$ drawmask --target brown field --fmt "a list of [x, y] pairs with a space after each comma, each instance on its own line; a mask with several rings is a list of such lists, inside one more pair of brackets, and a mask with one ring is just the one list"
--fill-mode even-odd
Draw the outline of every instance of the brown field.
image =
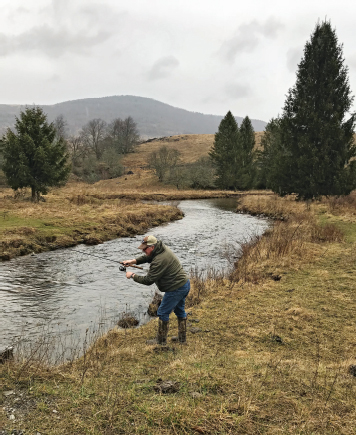
[[[264, 236], [242, 246], [243, 256], [229, 277], [210, 276], [206, 281], [196, 275], [192, 277], [192, 290], [188, 301], [190, 322], [187, 346], [169, 344], [169, 349], [160, 351], [146, 344], [146, 340], [154, 335], [157, 327], [155, 319], [139, 329], [113, 329], [93, 343], [82, 358], [54, 367], [47, 366], [45, 341], [33, 347], [33, 352], [1, 365], [0, 370], [3, 391], [14, 391], [9, 395], [3, 395], [0, 411], [0, 428], [27, 430], [26, 434], [146, 434], [240, 434], [351, 435], [356, 433], [356, 342], [355, 338], [356, 282], [356, 194], [345, 198], [327, 199], [314, 204], [297, 203], [290, 197], [282, 199], [274, 196], [242, 195], [238, 201], [237, 209], [278, 217], [277, 221]], [[162, 392], [158, 387], [162, 380], [171, 382], [174, 391]], [[169, 337], [176, 334], [176, 322], [172, 315]], [[12, 422], [9, 418], [12, 412], [15, 418]]]
[[[174, 219], [179, 219], [184, 215], [177, 207], [177, 200], [192, 198], [226, 197], [238, 194], [236, 192], [218, 191], [178, 190], [174, 187], [161, 185], [150, 171], [138, 169], [134, 174], [110, 180], [104, 180], [91, 185], [84, 183], [68, 183], [64, 188], [54, 189], [44, 198], [46, 202], [34, 203], [29, 201], [30, 192], [26, 189], [18, 199], [14, 199], [12, 190], [7, 188], [0, 189], [0, 199], [2, 206], [0, 217], [0, 258], [5, 261], [15, 256], [73, 246], [79, 243], [95, 244], [118, 237], [144, 233], [149, 228]], [[174, 201], [171, 205], [143, 204], [141, 200]]]
[[[313, 435], [356, 435], [356, 320], [356, 192], [344, 198], [326, 198], [314, 203], [295, 202], [293, 197], [281, 198], [271, 194], [206, 191], [183, 191], [160, 185], [150, 171], [140, 168], [154, 144], [157, 148], [164, 143], [158, 141], [144, 144], [146, 151], [128, 156], [132, 161], [124, 164], [135, 173], [90, 185], [70, 182], [65, 188], [52, 190], [45, 203], [34, 204], [21, 197], [15, 201], [9, 188], [0, 191], [0, 201], [5, 205], [0, 215], [0, 234], [5, 255], [12, 256], [79, 243], [96, 243], [114, 237], [144, 232], [147, 227], [182, 217], [175, 204], [181, 199], [237, 195], [236, 211], [273, 217], [275, 223], [263, 236], [227, 253], [232, 260], [233, 269], [229, 276], [220, 277], [213, 274], [203, 281], [197, 273], [192, 275], [192, 290], [187, 301], [189, 315], [188, 342], [185, 347], [170, 343], [166, 351], [147, 345], [146, 340], [154, 336], [157, 326], [156, 319], [139, 328], [111, 330], [88, 345], [80, 343], [85, 352], [83, 357], [52, 366], [48, 362], [50, 348], [45, 336], [32, 346], [30, 353], [15, 353], [15, 359], [0, 365], [0, 430], [23, 430], [26, 434], [86, 434], [99, 435], [140, 434], [273, 435], [278, 434]], [[208, 152], [207, 144], [200, 135], [194, 135], [201, 154], [195, 154], [194, 143], [186, 139], [166, 143], [173, 147], [182, 142], [184, 160], [190, 162]], [[161, 381], [172, 381], [175, 390], [165, 393], [157, 388]], [[170, 200], [172, 205], [142, 204], [143, 199]], [[176, 321], [172, 315], [169, 336], [176, 335]], [[242, 254], [239, 262], [233, 259]]]
[[[143, 168], [147, 166], [148, 162], [148, 157], [151, 152], [156, 151], [163, 146], [174, 149], [178, 149], [181, 153], [181, 159], [183, 163], [192, 163], [198, 160], [199, 158], [207, 156], [214, 142], [214, 134], [207, 134], [197, 135], [187, 134], [161, 138], [143, 143], [138, 147], [135, 153], [129, 154], [124, 157], [122, 163], [128, 170], [135, 170], [141, 167]], [[259, 132], [255, 133], [256, 139], [256, 148], [260, 148], [260, 144], [263, 133]]]

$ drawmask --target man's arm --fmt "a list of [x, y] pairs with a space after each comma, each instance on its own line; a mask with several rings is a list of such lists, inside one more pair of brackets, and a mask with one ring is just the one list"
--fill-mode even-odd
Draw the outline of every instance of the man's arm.
[[130, 260], [126, 260], [122, 262], [123, 265], [127, 267], [128, 266], [136, 264], [136, 259], [132, 259]]
[[146, 285], [151, 285], [156, 282], [162, 277], [165, 272], [166, 268], [166, 264], [158, 263], [154, 261], [152, 261], [149, 271], [146, 276], [141, 276], [134, 274], [133, 278], [135, 282]]
[[136, 263], [137, 265], [147, 263], [151, 263], [152, 259], [152, 258], [146, 255], [141, 255], [141, 256], [136, 258]]

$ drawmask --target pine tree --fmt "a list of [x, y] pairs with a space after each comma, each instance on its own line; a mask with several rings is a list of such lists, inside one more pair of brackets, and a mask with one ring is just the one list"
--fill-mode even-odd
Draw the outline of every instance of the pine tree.
[[217, 186], [223, 189], [235, 189], [236, 179], [236, 170], [238, 158], [237, 153], [237, 147], [239, 131], [238, 126], [234, 117], [230, 111], [226, 115], [219, 124], [218, 131], [215, 135], [214, 143], [212, 149], [209, 154], [210, 157], [216, 170], [216, 174], [217, 178], [216, 182]]
[[269, 188], [278, 193], [281, 193], [281, 185], [284, 185], [289, 181], [284, 178], [288, 171], [285, 166], [287, 160], [288, 152], [281, 142], [281, 128], [282, 120], [279, 118], [272, 118], [265, 127], [265, 130], [261, 140], [261, 146], [262, 150], [258, 152], [257, 162], [258, 170], [258, 188]]
[[47, 117], [41, 108], [37, 107], [27, 108], [21, 112], [19, 118], [16, 118], [15, 128], [15, 132], [9, 129], [2, 140], [4, 151], [4, 159], [3, 170], [11, 188], [16, 189], [26, 187], [30, 187], [32, 192], [32, 200], [38, 200], [41, 193], [46, 194], [50, 186], [59, 186], [65, 184], [70, 172], [70, 167], [66, 150], [66, 145], [63, 137], [58, 137], [53, 123], [48, 123]]
[[283, 154], [283, 164], [280, 169], [279, 186], [273, 185], [274, 191], [283, 195], [294, 193], [301, 199], [311, 199], [326, 195], [342, 195], [347, 194], [356, 187], [356, 162], [351, 159], [356, 156], [356, 149], [353, 139], [355, 120], [355, 114], [351, 114], [347, 120], [344, 120], [351, 107], [353, 99], [348, 80], [348, 70], [344, 63], [342, 47], [338, 42], [337, 36], [330, 23], [325, 21], [317, 24], [310, 40], [306, 44], [303, 57], [298, 67], [296, 85], [289, 91], [285, 104], [281, 122], [281, 145], [280, 150]]
[[254, 153], [255, 141], [255, 133], [251, 121], [247, 115], [243, 120], [239, 129], [238, 145], [237, 147], [238, 161], [236, 169], [236, 182], [237, 188], [243, 190], [247, 189], [251, 187], [254, 181], [255, 175]]
[[237, 189], [244, 190], [250, 188], [254, 180], [255, 172], [254, 152], [255, 140], [255, 136], [251, 121], [247, 115], [244, 119], [239, 129], [235, 119], [230, 111], [229, 111], [219, 125], [218, 131], [215, 135], [215, 139], [213, 147], [209, 155], [215, 168], [217, 177], [216, 185], [223, 189]]

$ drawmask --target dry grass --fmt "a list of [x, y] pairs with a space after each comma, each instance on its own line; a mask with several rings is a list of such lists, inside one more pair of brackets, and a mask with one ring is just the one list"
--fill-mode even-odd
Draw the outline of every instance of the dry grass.
[[[143, 168], [147, 167], [149, 154], [164, 146], [171, 149], [178, 149], [181, 153], [181, 158], [183, 163], [192, 163], [198, 160], [199, 158], [207, 156], [214, 142], [214, 134], [187, 134], [161, 138], [155, 140], [151, 140], [142, 144], [137, 148], [136, 152], [125, 156], [122, 163], [129, 170], [135, 171], [139, 168]], [[264, 133], [255, 133], [256, 141], [256, 148], [260, 149], [261, 138]]]
[[320, 214], [325, 214], [329, 217], [333, 215], [347, 222], [356, 222], [356, 191], [352, 191], [350, 195], [339, 197], [332, 196], [328, 197], [323, 197], [318, 201], [296, 202], [293, 195], [282, 198], [273, 194], [267, 190], [264, 194], [258, 194], [258, 192], [251, 196], [251, 192], [243, 193], [239, 196], [237, 211], [242, 212], [247, 212], [254, 215], [262, 215], [283, 220], [287, 219], [291, 216], [296, 214], [300, 215], [306, 212], [310, 212], [315, 215]]
[[323, 243], [341, 242], [345, 239], [343, 232], [333, 223], [319, 224], [318, 213], [321, 204], [308, 204], [297, 202], [291, 197], [282, 199], [275, 195], [265, 196], [251, 196], [247, 195], [240, 197], [237, 208], [238, 211], [248, 211], [253, 214], [271, 216], [277, 220], [272, 228], [266, 231], [263, 236], [241, 246], [238, 256], [242, 258], [236, 262], [234, 270], [230, 278], [234, 281], [250, 281], [256, 283], [269, 276], [277, 280], [285, 268], [291, 269], [300, 268], [313, 261], [320, 256], [325, 249]]
[[5, 260], [14, 256], [71, 246], [80, 243], [95, 244], [118, 237], [142, 233], [148, 228], [169, 221], [181, 218], [183, 213], [175, 206], [163, 205], [143, 204], [135, 198], [122, 198], [118, 195], [110, 196], [112, 192], [107, 192], [107, 197], [102, 189], [99, 193], [95, 193], [84, 185], [79, 184], [56, 190], [46, 197], [46, 202], [35, 204], [25, 200], [15, 200], [9, 196], [10, 191], [4, 191], [2, 199], [4, 210], [0, 219], [1, 249], [1, 257]]
[[[180, 190], [158, 184], [150, 171], [140, 170], [134, 174], [110, 180], [101, 181], [92, 185], [74, 182], [68, 184], [63, 188], [53, 190], [45, 197], [47, 202], [33, 203], [28, 201], [29, 191], [24, 191], [22, 196], [14, 200], [12, 190], [4, 188], [0, 190], [0, 199], [3, 206], [0, 216], [0, 233], [1, 237], [0, 252], [0, 257], [5, 260], [19, 255], [72, 246], [79, 243], [96, 244], [113, 238], [143, 233], [147, 228], [182, 217], [182, 213], [177, 207], [178, 201], [182, 199], [218, 197], [226, 197], [237, 195], [237, 192], [216, 191]], [[143, 204], [141, 200], [173, 201], [171, 205]]]
[[356, 190], [349, 195], [342, 197], [331, 197], [322, 199], [321, 203], [326, 206], [328, 212], [333, 215], [340, 216], [348, 222], [356, 222]]
[[203, 156], [207, 156], [214, 142], [214, 134], [206, 134], [204, 135], [180, 135], [152, 140], [139, 145], [135, 153], [126, 155], [123, 160], [123, 165], [129, 169], [134, 169], [140, 167], [146, 167], [148, 163], [148, 157], [150, 153], [157, 150], [163, 146], [170, 148], [178, 149], [181, 153], [181, 158], [184, 163], [190, 163], [194, 162]]
[[[278, 205], [278, 213], [285, 218], [254, 244], [243, 246], [244, 257], [237, 264], [232, 280], [212, 275], [205, 280], [195, 274], [189, 302], [190, 322], [201, 330], [194, 333], [188, 327], [188, 346], [176, 346], [165, 352], [155, 352], [154, 347], [146, 345], [146, 339], [155, 335], [156, 320], [138, 329], [112, 330], [95, 342], [81, 359], [54, 368], [38, 370], [34, 361], [18, 374], [25, 361], [6, 364], [1, 369], [4, 389], [15, 389], [16, 394], [4, 400], [5, 409], [18, 407], [17, 415], [24, 414], [13, 425], [2, 412], [6, 428], [25, 428], [27, 433], [126, 434], [309, 434], [322, 435], [341, 434], [348, 435], [355, 434], [356, 406], [356, 379], [349, 367], [355, 366], [355, 332], [356, 288], [355, 282], [356, 226], [349, 222], [346, 239], [338, 229], [345, 216], [333, 214], [331, 222], [324, 203], [307, 207], [299, 203], [271, 198], [265, 203], [266, 211], [261, 208], [261, 197], [243, 198], [253, 210], [259, 207], [266, 215]], [[179, 384], [179, 391], [173, 394], [158, 393], [155, 389], [158, 379], [169, 380]], [[176, 321], [172, 319], [169, 335], [176, 335]], [[15, 400], [20, 396], [23, 409]], [[325, 230], [325, 222], [334, 227]], [[318, 230], [320, 220], [324, 224]]]
[[148, 154], [163, 145], [179, 148], [182, 153], [182, 160], [188, 164], [207, 154], [213, 143], [214, 135], [180, 135], [143, 144], [138, 148], [137, 152], [126, 156], [123, 163], [135, 173], [114, 179], [101, 181], [92, 185], [75, 182], [68, 183], [64, 188], [54, 189], [46, 197], [46, 203], [34, 204], [24, 200], [30, 194], [26, 190], [14, 201], [12, 189], [0, 188], [0, 199], [3, 206], [0, 216], [0, 258], [4, 261], [15, 256], [72, 246], [81, 243], [96, 244], [110, 239], [144, 232], [147, 228], [183, 216], [178, 210], [163, 206], [141, 205], [140, 200], [169, 200], [178, 201], [182, 199], [236, 196], [236, 192], [215, 191], [179, 190], [172, 186], [163, 186], [149, 170], [141, 168], [146, 166]]
[[283, 198], [269, 192], [265, 192], [269, 194], [257, 194], [252, 196], [248, 193], [240, 195], [237, 206], [237, 211], [239, 212], [270, 217], [274, 219], [285, 220], [289, 218], [290, 216], [298, 214], [299, 215], [310, 209], [310, 204], [306, 204], [305, 202], [296, 202], [294, 196], [290, 196]]

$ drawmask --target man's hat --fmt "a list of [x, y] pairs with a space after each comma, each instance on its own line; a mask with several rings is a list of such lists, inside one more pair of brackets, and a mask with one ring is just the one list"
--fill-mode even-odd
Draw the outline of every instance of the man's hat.
[[142, 249], [141, 250], [149, 246], [155, 245], [157, 243], [157, 239], [152, 235], [149, 235], [144, 238], [141, 244], [138, 248], [138, 249]]

